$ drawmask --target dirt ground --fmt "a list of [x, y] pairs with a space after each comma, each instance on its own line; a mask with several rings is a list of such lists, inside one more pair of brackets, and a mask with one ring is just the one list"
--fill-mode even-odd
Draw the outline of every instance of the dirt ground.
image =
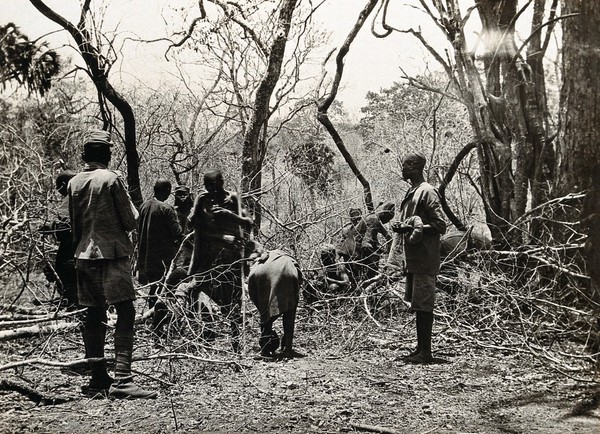
[[[65, 398], [68, 402], [58, 405], [38, 405], [15, 391], [0, 391], [0, 433], [82, 433], [126, 432], [143, 433], [189, 432], [254, 432], [269, 433], [292, 432], [304, 433], [355, 432], [456, 433], [600, 433], [600, 412], [593, 410], [581, 416], [568, 416], [575, 404], [593, 393], [591, 386], [573, 381], [555, 373], [526, 354], [479, 347], [470, 340], [448, 335], [438, 321], [434, 327], [437, 362], [426, 366], [406, 364], [399, 358], [414, 345], [414, 317], [404, 310], [376, 320], [356, 313], [340, 317], [328, 310], [314, 312], [301, 309], [298, 318], [296, 348], [307, 355], [301, 359], [267, 361], [256, 359], [256, 318], [249, 317], [244, 356], [235, 356], [227, 350], [230, 346], [225, 326], [215, 342], [191, 346], [189, 335], [173, 339], [160, 348], [153, 345], [144, 324], [139, 326], [134, 366], [137, 381], [146, 387], [160, 390], [157, 400], [125, 400], [89, 399], [78, 393], [87, 377], [38, 364], [0, 371], [0, 378], [20, 381], [49, 396]], [[2, 363], [38, 357], [50, 360], [66, 361], [82, 358], [83, 351], [78, 332], [0, 343]], [[112, 345], [109, 337], [106, 348], [111, 357]]]

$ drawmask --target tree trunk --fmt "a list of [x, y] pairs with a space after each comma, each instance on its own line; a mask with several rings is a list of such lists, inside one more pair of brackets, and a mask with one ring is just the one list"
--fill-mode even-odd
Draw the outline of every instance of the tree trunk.
[[[242, 193], [250, 194], [245, 202], [252, 216], [255, 217], [262, 186], [262, 165], [266, 150], [265, 140], [261, 140], [261, 134], [269, 118], [269, 105], [271, 97], [280, 76], [288, 35], [290, 30], [293, 13], [298, 0], [283, 0], [281, 5], [274, 39], [268, 57], [267, 69], [258, 87], [256, 94], [252, 112], [243, 139], [242, 164]], [[255, 220], [255, 230], [259, 229]]]
[[363, 187], [363, 195], [366, 207], [369, 212], [374, 210], [372, 195], [369, 182], [363, 175], [356, 164], [353, 158], [347, 149], [342, 138], [329, 118], [327, 112], [336, 97], [343, 73], [345, 55], [348, 53], [351, 44], [366, 20], [376, 5], [379, 0], [369, 0], [359, 15], [357, 20], [336, 56], [336, 71], [331, 91], [318, 102], [318, 111], [317, 118], [325, 127], [348, 165], [356, 177]]
[[[523, 92], [524, 106], [529, 107], [525, 112], [528, 128], [533, 146], [533, 158], [530, 176], [531, 180], [531, 209], [550, 200], [550, 193], [551, 181], [555, 175], [554, 147], [548, 137], [549, 116], [546, 95], [546, 85], [543, 61], [549, 39], [553, 26], [549, 27], [546, 31], [545, 39], [542, 43], [542, 36], [541, 27], [543, 23], [545, 0], [535, 0], [531, 31], [532, 36], [527, 49], [527, 63], [531, 70], [531, 83], [524, 87], [525, 92]], [[557, 0], [553, 0], [553, 7], [550, 18], [554, 17]], [[532, 233], [536, 235], [537, 230], [532, 227]]]
[[[485, 0], [478, 4], [478, 10], [482, 20], [487, 50], [486, 61], [486, 80], [492, 128], [496, 137], [503, 145], [502, 172], [498, 172], [498, 182], [501, 186], [503, 218], [509, 222], [526, 211], [531, 192], [533, 206], [547, 199], [548, 188], [544, 188], [543, 177], [548, 175], [548, 171], [543, 169], [547, 160], [548, 150], [544, 120], [544, 95], [539, 93], [545, 89], [545, 78], [542, 61], [543, 57], [541, 38], [541, 29], [544, 7], [544, 0], [536, 0], [534, 9], [533, 28], [528, 51], [531, 57], [530, 61], [533, 67], [524, 62], [515, 42], [515, 33], [514, 24], [522, 10], [517, 10], [518, 2], [514, 0], [500, 2]], [[506, 241], [519, 243], [528, 240], [520, 238]]]
[[562, 52], [563, 62], [563, 83], [560, 102], [561, 123], [559, 155], [557, 159], [556, 196], [583, 190], [589, 187], [592, 167], [600, 162], [600, 98], [600, 40], [600, 2], [585, 0], [562, 0], [562, 15], [579, 12], [578, 16], [568, 18], [563, 21], [563, 48]]
[[471, 125], [475, 138], [480, 169], [483, 200], [486, 214], [486, 219], [494, 240], [498, 244], [504, 244], [504, 235], [509, 229], [511, 218], [511, 209], [510, 205], [513, 188], [511, 173], [511, 154], [510, 147], [503, 142], [504, 136], [497, 131], [499, 122], [495, 120], [494, 109], [489, 102], [488, 96], [484, 92], [480, 75], [471, 53], [467, 47], [465, 41], [464, 29], [458, 23], [462, 23], [462, 18], [457, 0], [448, 0], [447, 5], [451, 18], [446, 25], [449, 37], [453, 44], [458, 82], [463, 99], [468, 111]]
[[140, 185], [139, 172], [139, 162], [136, 141], [136, 122], [132, 107], [113, 87], [109, 81], [107, 73], [99, 60], [100, 54], [96, 47], [92, 44], [89, 32], [85, 26], [84, 18], [88, 11], [84, 9], [90, 5], [88, 1], [84, 7], [79, 24], [76, 26], [47, 6], [40, 0], [30, 0], [31, 4], [46, 17], [67, 30], [76, 43], [81, 54], [87, 66], [91, 78], [99, 93], [114, 105], [123, 118], [125, 147], [127, 166], [127, 178], [129, 191], [133, 202], [139, 208], [143, 201]]

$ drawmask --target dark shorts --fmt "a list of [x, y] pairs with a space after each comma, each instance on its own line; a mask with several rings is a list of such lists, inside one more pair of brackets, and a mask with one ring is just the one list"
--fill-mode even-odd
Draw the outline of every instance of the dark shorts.
[[410, 303], [412, 310], [416, 311], [433, 312], [435, 299], [435, 291], [436, 275], [428, 275], [408, 273], [406, 277], [406, 284], [404, 300]]
[[131, 266], [129, 257], [113, 259], [87, 260], [80, 259], [76, 260], [77, 286], [78, 290], [79, 304], [83, 306], [89, 306], [102, 307], [106, 304], [114, 304], [125, 301], [131, 301], [135, 299], [135, 292], [131, 275]]

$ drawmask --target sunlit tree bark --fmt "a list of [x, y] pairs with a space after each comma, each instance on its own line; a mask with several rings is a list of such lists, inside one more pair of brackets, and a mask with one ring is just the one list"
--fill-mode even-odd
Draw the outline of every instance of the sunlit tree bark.
[[598, 48], [600, 44], [600, 3], [586, 0], [564, 0], [562, 4], [562, 15], [578, 13], [578, 15], [563, 21], [563, 84], [561, 92], [561, 124], [559, 158], [559, 167], [556, 180], [556, 187], [559, 194], [580, 191], [589, 187], [592, 167], [600, 162], [600, 76], [600, 52]]

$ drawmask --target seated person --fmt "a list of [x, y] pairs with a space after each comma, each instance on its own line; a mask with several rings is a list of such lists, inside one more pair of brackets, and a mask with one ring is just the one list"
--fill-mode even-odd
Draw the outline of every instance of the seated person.
[[344, 263], [339, 261], [338, 255], [334, 246], [330, 244], [324, 244], [320, 250], [320, 257], [321, 267], [317, 272], [317, 276], [309, 281], [305, 287], [303, 293], [306, 304], [313, 303], [320, 299], [324, 298], [324, 295], [346, 293], [351, 287], [350, 278]]

